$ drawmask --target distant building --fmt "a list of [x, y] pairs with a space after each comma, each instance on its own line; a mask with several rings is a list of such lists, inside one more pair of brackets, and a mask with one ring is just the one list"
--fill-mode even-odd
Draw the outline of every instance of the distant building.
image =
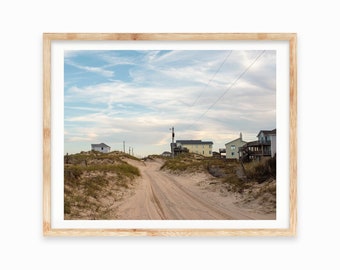
[[94, 151], [98, 151], [104, 153], [109, 153], [111, 150], [110, 146], [109, 146], [104, 143], [99, 143], [101, 144], [91, 144], [91, 150]]
[[225, 158], [228, 159], [240, 159], [239, 148], [243, 146], [248, 142], [244, 141], [243, 142], [242, 133], [240, 133], [240, 137], [236, 139], [225, 144]]
[[173, 156], [178, 156], [180, 154], [185, 153], [189, 153], [189, 150], [185, 147], [184, 147], [181, 145], [179, 144], [178, 146], [176, 143], [172, 143], [170, 144], [171, 150], [171, 152], [175, 155]]
[[212, 151], [214, 152], [212, 154], [214, 158], [221, 158], [221, 153], [216, 151]]
[[220, 157], [224, 159], [226, 158], [226, 149], [224, 148], [220, 148], [219, 151]]
[[162, 154], [163, 157], [171, 157], [171, 152], [167, 151], [164, 151]]
[[259, 160], [263, 157], [274, 157], [276, 154], [276, 129], [272, 129], [274, 130], [262, 130], [257, 134], [258, 140], [256, 141], [249, 142], [244, 145], [244, 146], [240, 148], [240, 152], [242, 160], [244, 161], [255, 160]]
[[272, 129], [274, 130], [261, 130], [257, 136], [258, 137], [258, 141], [262, 143], [269, 143], [270, 145], [270, 154], [273, 158], [276, 153], [276, 129]]
[[213, 155], [212, 152], [213, 141], [191, 140], [177, 140], [176, 143], [176, 147], [180, 149], [188, 149], [186, 150], [190, 152], [188, 153], [194, 153], [202, 155], [207, 157], [211, 157]]

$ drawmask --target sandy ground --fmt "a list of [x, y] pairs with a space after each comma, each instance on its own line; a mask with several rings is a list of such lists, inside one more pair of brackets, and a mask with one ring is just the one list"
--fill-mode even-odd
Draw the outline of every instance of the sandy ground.
[[234, 194], [230, 194], [222, 196], [217, 192], [215, 192], [206, 186], [207, 179], [212, 177], [207, 174], [202, 173], [179, 175], [175, 175], [159, 170], [162, 164], [162, 160], [157, 160], [141, 162], [130, 160], [126, 160], [130, 163], [140, 169], [141, 175], [135, 190], [135, 194], [122, 201], [118, 207], [117, 218], [124, 220], [229, 220], [234, 219], [238, 220], [255, 219], [275, 219], [275, 214], [263, 214], [250, 210], [239, 207], [234, 204], [237, 199]]

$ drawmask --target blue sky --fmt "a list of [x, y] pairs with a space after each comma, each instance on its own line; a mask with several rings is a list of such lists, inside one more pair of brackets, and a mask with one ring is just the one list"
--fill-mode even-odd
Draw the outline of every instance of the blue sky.
[[106, 50], [94, 51], [64, 51], [64, 153], [74, 153], [90, 150], [92, 143], [105, 143], [111, 146], [111, 150], [123, 150], [123, 140], [128, 153], [129, 146], [134, 149], [134, 154], [141, 157], [150, 154], [159, 154], [165, 151], [169, 151], [171, 139], [170, 127], [175, 126], [175, 139], [197, 139], [214, 141], [213, 151], [218, 151], [225, 143], [238, 137], [241, 131], [246, 141], [255, 140], [259, 130], [276, 128], [276, 51], [251, 51], [196, 50], [147, 50], [143, 51], [121, 50], [110, 51]]

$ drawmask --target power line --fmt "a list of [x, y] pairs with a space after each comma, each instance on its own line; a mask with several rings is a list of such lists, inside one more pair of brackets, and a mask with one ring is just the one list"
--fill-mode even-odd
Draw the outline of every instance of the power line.
[[202, 95], [206, 90], [210, 84], [214, 79], [217, 74], [221, 69], [229, 58], [233, 50], [230, 50], [226, 55], [223, 61], [213, 75], [209, 80], [208, 82], [192, 104], [187, 107], [187, 110], [195, 105]]
[[204, 89], [200, 93], [193, 103], [193, 104], [188, 107], [190, 107], [194, 106], [199, 99], [205, 91], [211, 82], [215, 77], [217, 73], [218, 73], [229, 57], [231, 55], [232, 51], [232, 49], [226, 56], [224, 60], [219, 67], [215, 72], [206, 85]]
[[[214, 103], [210, 106], [209, 107], [194, 123], [195, 123], [201, 120], [207, 112], [219, 102], [232, 88], [247, 72], [258, 60], [265, 52], [265, 50], [263, 50], [254, 60], [245, 70], [241, 73], [240, 74], [226, 90]], [[188, 128], [190, 128], [195, 124], [193, 124]]]

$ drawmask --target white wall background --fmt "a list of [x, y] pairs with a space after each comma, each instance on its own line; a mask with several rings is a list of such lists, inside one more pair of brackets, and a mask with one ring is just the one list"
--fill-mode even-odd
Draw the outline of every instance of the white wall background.
[[[339, 269], [340, 263], [338, 259], [340, 235], [339, 208], [340, 204], [339, 149], [338, 138], [339, 132], [339, 62], [340, 58], [339, 17], [337, 1], [274, 1], [270, 0], [224, 1], [192, 1], [174, 0], [165, 2], [157, 0], [133, 1], [63, 1], [4, 1], [0, 6], [0, 120], [1, 126], [0, 185], [0, 269], [105, 269], [235, 269]], [[116, 238], [112, 237], [76, 238], [43, 238], [42, 233], [42, 32], [298, 32], [298, 40], [298, 236], [294, 238], [142, 238]]]

